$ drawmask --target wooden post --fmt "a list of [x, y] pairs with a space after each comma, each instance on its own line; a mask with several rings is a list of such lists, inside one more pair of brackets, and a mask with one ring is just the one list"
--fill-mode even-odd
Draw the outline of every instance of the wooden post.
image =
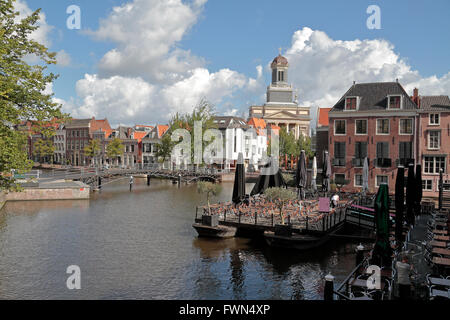
[[255, 225], [257, 225], [257, 211], [255, 211]]
[[439, 190], [438, 207], [439, 211], [440, 210], [442, 209], [443, 197], [443, 171], [441, 168], [439, 171], [439, 182], [438, 186]]
[[196, 213], [195, 218], [197, 221], [198, 210], [198, 206], [196, 206]]
[[227, 211], [226, 209], [224, 212], [224, 221], [226, 221], [226, 217]]
[[325, 220], [326, 216], [324, 214], [324, 217], [322, 219], [322, 231], [325, 232]]
[[274, 216], [272, 211], [271, 220], [272, 228], [274, 225]]
[[306, 216], [306, 230], [308, 230], [308, 216]]
[[332, 274], [330, 272], [325, 278], [324, 298], [325, 301], [331, 301], [335, 299], [333, 299], [334, 291], [334, 276], [330, 275]]
[[150, 174], [147, 174], [147, 186], [150, 186], [150, 181], [151, 177]]
[[100, 175], [98, 178], [98, 188], [101, 189], [102, 187], [102, 180]]
[[238, 222], [240, 225], [241, 221], [241, 213], [239, 210]]

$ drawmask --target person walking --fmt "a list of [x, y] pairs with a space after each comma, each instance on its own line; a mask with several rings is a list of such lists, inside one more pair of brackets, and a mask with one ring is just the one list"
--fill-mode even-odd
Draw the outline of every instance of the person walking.
[[403, 256], [402, 260], [396, 262], [397, 273], [397, 277], [399, 293], [399, 299], [402, 300], [406, 300], [410, 299], [411, 291], [411, 285], [410, 274], [412, 267], [408, 262], [408, 258], [405, 256]]

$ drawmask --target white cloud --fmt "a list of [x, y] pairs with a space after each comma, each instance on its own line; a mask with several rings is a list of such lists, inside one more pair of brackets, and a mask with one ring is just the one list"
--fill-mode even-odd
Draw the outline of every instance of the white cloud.
[[65, 50], [61, 50], [57, 52], [56, 61], [57, 59], [57, 64], [64, 67], [67, 66], [69, 66], [71, 63], [71, 57]]
[[204, 65], [203, 59], [195, 56], [188, 50], [183, 50], [175, 46], [181, 40], [196, 22], [206, 0], [195, 2], [191, 4], [184, 3], [180, 0], [136, 0], [114, 8], [107, 18], [100, 20], [99, 30], [87, 32], [97, 39], [112, 41], [118, 46], [107, 52], [99, 62], [99, 74], [103, 77], [114, 75], [131, 76], [141, 76], [148, 80], [161, 82], [176, 81], [180, 79], [180, 75], [185, 75], [191, 70]]
[[[421, 95], [433, 94], [450, 94], [450, 72], [441, 77], [434, 76], [426, 78], [422, 78], [417, 70], [413, 70], [399, 54], [395, 52], [393, 44], [383, 39], [369, 40], [361, 40], [357, 39], [350, 41], [333, 40], [324, 32], [305, 27], [293, 34], [291, 46], [285, 55], [289, 62], [289, 79], [299, 91], [299, 103], [308, 106], [332, 107], [354, 82], [365, 82], [394, 81], [398, 79], [408, 93], [412, 95], [412, 89], [417, 86]], [[314, 118], [316, 113], [312, 112]]]

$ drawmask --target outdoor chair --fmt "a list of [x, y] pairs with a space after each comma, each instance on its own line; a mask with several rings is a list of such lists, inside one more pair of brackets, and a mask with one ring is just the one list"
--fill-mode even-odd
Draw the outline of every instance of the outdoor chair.
[[433, 285], [429, 286], [429, 295], [430, 299], [442, 298], [449, 299], [450, 299], [450, 289], [444, 290], [440, 289], [440, 288]]

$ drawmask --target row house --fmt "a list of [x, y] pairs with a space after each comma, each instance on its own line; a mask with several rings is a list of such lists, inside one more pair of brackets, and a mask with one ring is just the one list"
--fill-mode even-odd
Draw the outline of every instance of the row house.
[[156, 154], [158, 146], [161, 142], [162, 137], [166, 133], [169, 128], [169, 125], [157, 125], [145, 134], [147, 135], [142, 138], [141, 143], [141, 161], [144, 166], [152, 164], [158, 163], [158, 158], [157, 160]]
[[322, 168], [323, 164], [323, 159], [324, 151], [328, 149], [328, 144], [329, 122], [329, 118], [328, 113], [333, 108], [317, 108], [317, 118], [315, 138], [315, 149], [317, 164], [318, 168]]
[[55, 131], [55, 135], [53, 136], [54, 152], [54, 162], [58, 164], [66, 164], [66, 132], [64, 124], [59, 124], [58, 128]]
[[95, 132], [101, 129], [106, 132], [112, 130], [107, 119], [96, 120], [95, 117], [88, 119], [73, 119], [65, 124], [66, 138], [66, 158], [68, 163], [75, 166], [85, 166], [92, 163], [90, 158], [84, 154], [84, 148], [89, 144], [91, 139], [93, 139]]
[[[120, 139], [123, 145], [123, 153], [117, 159], [112, 159], [113, 163], [111, 164], [127, 167], [134, 167], [138, 162], [139, 148], [139, 144], [138, 140], [134, 138], [134, 128], [130, 127], [120, 126], [116, 129], [113, 129], [111, 133], [105, 141], [105, 155], [106, 153], [106, 147], [108, 143], [112, 140], [116, 138]], [[110, 158], [106, 160], [109, 162]]]
[[329, 112], [329, 134], [328, 149], [330, 153], [333, 177], [336, 184], [345, 185], [343, 190], [358, 191], [362, 186], [362, 173], [363, 161], [366, 156], [369, 160], [369, 190], [373, 192], [383, 183], [387, 183], [390, 191], [394, 192], [396, 167], [400, 165], [406, 166], [417, 158], [418, 154], [417, 123], [418, 107], [398, 82], [385, 82], [381, 83], [368, 83], [354, 84], [333, 107]]
[[443, 169], [444, 181], [449, 182], [450, 178], [448, 170], [448, 166], [450, 162], [450, 100], [448, 96], [419, 96], [417, 88], [414, 91], [413, 98], [418, 106], [419, 128], [419, 133], [418, 137], [419, 143], [419, 153], [418, 161], [421, 161], [422, 167], [422, 184], [424, 197], [436, 197], [438, 190], [439, 171]]

